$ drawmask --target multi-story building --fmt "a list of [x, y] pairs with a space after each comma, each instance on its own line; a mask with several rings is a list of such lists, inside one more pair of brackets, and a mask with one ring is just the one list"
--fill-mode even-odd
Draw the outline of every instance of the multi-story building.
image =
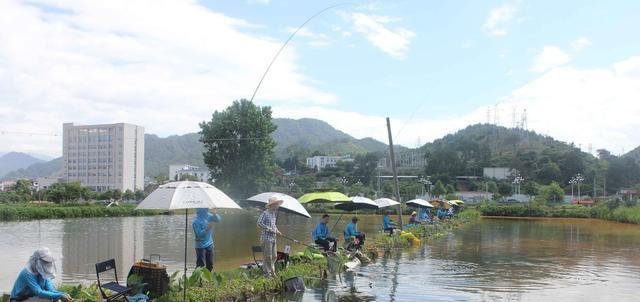
[[189, 165], [183, 164], [177, 165], [169, 165], [169, 177], [171, 181], [179, 181], [183, 175], [190, 175], [196, 178], [201, 182], [207, 182], [209, 178], [209, 170], [206, 168], [202, 168], [198, 166]]
[[144, 189], [144, 127], [124, 123], [97, 125], [76, 125], [67, 122], [63, 126], [63, 160], [64, 164], [63, 177], [64, 181], [69, 182], [78, 181], [94, 191], [103, 191], [117, 189], [124, 191]]
[[338, 162], [343, 161], [351, 161], [355, 160], [351, 158], [349, 154], [345, 156], [316, 156], [310, 157], [306, 159], [306, 163], [309, 168], [313, 168], [319, 171], [323, 169], [328, 166], [331, 167], [335, 167]]

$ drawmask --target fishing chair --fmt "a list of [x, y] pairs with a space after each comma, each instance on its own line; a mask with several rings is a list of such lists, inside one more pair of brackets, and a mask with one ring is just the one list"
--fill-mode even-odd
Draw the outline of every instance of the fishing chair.
[[[129, 301], [126, 295], [133, 289], [120, 285], [118, 281], [118, 277], [115, 260], [111, 259], [109, 260], [95, 264], [96, 269], [97, 281], [98, 287], [101, 293], [102, 297], [106, 302], [119, 301], [125, 301], [129, 302]], [[112, 270], [114, 272], [115, 280], [104, 284], [102, 284], [100, 278], [100, 274], [107, 272]], [[104, 289], [108, 290], [113, 295], [107, 295]]]
[[[277, 251], [277, 256], [275, 264], [276, 267], [285, 268], [288, 266], [289, 262], [289, 255], [288, 250], [291, 249], [287, 246], [286, 248], [285, 246], [285, 252], [283, 252]], [[263, 262], [262, 260], [258, 260], [258, 259], [255, 254], [264, 253], [263, 250], [261, 246], [252, 246], [252, 254], [255, 265], [256, 266], [260, 268], [263, 273], [264, 273]]]

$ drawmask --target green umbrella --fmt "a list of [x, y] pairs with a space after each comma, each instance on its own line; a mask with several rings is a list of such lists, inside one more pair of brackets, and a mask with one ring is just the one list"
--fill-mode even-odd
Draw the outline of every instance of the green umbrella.
[[339, 192], [311, 192], [313, 193], [308, 193], [300, 197], [298, 200], [301, 204], [310, 203], [335, 203], [350, 202], [351, 200], [349, 197]]

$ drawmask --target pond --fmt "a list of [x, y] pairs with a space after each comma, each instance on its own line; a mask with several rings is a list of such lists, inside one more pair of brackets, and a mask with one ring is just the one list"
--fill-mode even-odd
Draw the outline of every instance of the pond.
[[[500, 219], [484, 218], [477, 222], [470, 224], [443, 238], [429, 242], [418, 248], [378, 259], [375, 263], [361, 268], [354, 274], [346, 274], [319, 287], [310, 289], [298, 300], [307, 301], [545, 301], [625, 301], [638, 300], [635, 291], [640, 285], [640, 226], [596, 220], [572, 219]], [[184, 215], [168, 216], [58, 220], [0, 223], [0, 255], [5, 261], [0, 279], [0, 291], [8, 291], [15, 277], [32, 251], [39, 246], [48, 246], [61, 258], [58, 268], [64, 282], [95, 281], [94, 262], [111, 258], [117, 259], [119, 267], [128, 268], [134, 260], [156, 253], [163, 254], [163, 260], [173, 272], [182, 266], [184, 237]], [[234, 268], [251, 260], [250, 246], [257, 244], [256, 213], [244, 212], [226, 215], [215, 230], [217, 269]], [[283, 231], [307, 242], [311, 239], [309, 234], [317, 219], [308, 220], [281, 214], [279, 222]], [[362, 220], [361, 229], [373, 233], [379, 229], [380, 216], [360, 216]], [[189, 266], [194, 267], [193, 249], [189, 246]], [[346, 216], [335, 230], [340, 230], [347, 220]]]

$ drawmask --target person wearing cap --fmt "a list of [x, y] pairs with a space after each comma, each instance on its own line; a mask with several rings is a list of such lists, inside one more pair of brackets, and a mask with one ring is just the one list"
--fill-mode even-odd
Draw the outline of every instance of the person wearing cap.
[[364, 232], [359, 232], [357, 229], [358, 218], [354, 216], [351, 221], [346, 227], [343, 233], [345, 241], [343, 245], [345, 249], [349, 250], [356, 249], [360, 249], [364, 244], [365, 236]]
[[414, 225], [421, 224], [421, 223], [417, 218], [417, 212], [413, 211], [409, 219], [409, 223], [410, 225]]
[[281, 234], [276, 225], [277, 211], [280, 206], [283, 202], [283, 200], [277, 196], [272, 196], [267, 203], [266, 208], [259, 217], [257, 221], [257, 225], [261, 230], [261, 234], [260, 239], [264, 256], [263, 265], [265, 275], [269, 277], [275, 277], [275, 262], [277, 258], [276, 236]]
[[196, 216], [192, 224], [195, 237], [195, 242], [194, 242], [196, 254], [196, 267], [206, 267], [209, 271], [213, 271], [213, 257], [214, 243], [212, 235], [212, 224], [221, 221], [220, 215], [213, 210], [213, 214], [206, 208], [198, 208], [196, 211]]
[[29, 302], [66, 301], [72, 301], [72, 298], [65, 292], [57, 291], [52, 280], [56, 277], [55, 259], [48, 248], [41, 248], [36, 250], [30, 258], [25, 268], [20, 273], [12, 289], [10, 301], [13, 302], [22, 301]]
[[[337, 249], [337, 239], [329, 235], [330, 231], [328, 227], [328, 224], [330, 217], [328, 214], [324, 214], [321, 221], [317, 225], [312, 234], [312, 238], [314, 242], [324, 248], [325, 252], [330, 250], [335, 252]], [[333, 245], [330, 244], [333, 243]]]

